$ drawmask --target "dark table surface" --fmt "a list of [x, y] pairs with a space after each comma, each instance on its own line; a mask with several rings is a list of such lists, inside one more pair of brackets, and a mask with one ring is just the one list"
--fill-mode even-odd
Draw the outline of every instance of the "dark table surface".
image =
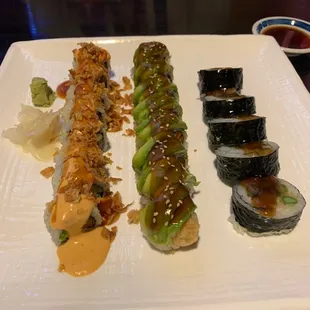
[[[0, 62], [4, 56], [10, 44], [16, 41], [45, 38], [68, 37], [95, 36], [152, 35], [161, 34], [249, 34], [253, 23], [260, 18], [268, 16], [291, 16], [310, 21], [310, 0], [1, 0], [0, 7]], [[310, 58], [308, 54], [290, 59], [307, 88], [310, 92]]]

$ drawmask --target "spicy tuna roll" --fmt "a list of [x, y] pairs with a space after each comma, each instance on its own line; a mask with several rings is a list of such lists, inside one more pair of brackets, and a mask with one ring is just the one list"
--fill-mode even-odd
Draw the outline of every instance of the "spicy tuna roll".
[[[232, 198], [232, 214], [234, 218], [231, 219], [236, 228], [253, 236], [262, 236], [277, 234], [288, 233], [293, 230], [299, 221], [306, 203], [304, 198], [296, 187], [285, 180], [274, 177], [257, 178], [248, 179], [233, 187]], [[239, 225], [234, 224], [234, 219]]]
[[215, 150], [217, 172], [220, 179], [226, 182], [230, 182], [244, 179], [256, 176], [276, 176], [280, 169], [278, 158], [278, 153], [279, 147], [276, 143], [267, 141], [260, 141], [256, 142], [252, 142], [236, 146], [222, 146]]
[[234, 116], [251, 115], [256, 113], [255, 99], [253, 96], [233, 95], [231, 96], [216, 97], [214, 96], [205, 96], [203, 103], [203, 114], [206, 121], [213, 118], [223, 118], [230, 117]]
[[209, 129], [208, 134], [209, 147], [213, 150], [222, 145], [239, 145], [245, 143], [263, 140], [267, 138], [266, 133], [266, 117], [257, 116], [251, 115], [253, 116], [246, 116], [230, 118], [221, 118], [213, 119], [208, 122]]
[[231, 93], [238, 93], [241, 91], [243, 84], [243, 68], [232, 68], [226, 67], [228, 68], [214, 68], [206, 70], [201, 70], [198, 72], [199, 78], [199, 86], [201, 95], [210, 95], [218, 93], [226, 94]]

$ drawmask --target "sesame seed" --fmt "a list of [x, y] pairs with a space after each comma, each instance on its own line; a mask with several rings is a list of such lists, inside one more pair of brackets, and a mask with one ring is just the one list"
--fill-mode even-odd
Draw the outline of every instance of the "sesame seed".
[[154, 212], [154, 214], [153, 214], [155, 217], [158, 216], [159, 213], [158, 212]]
[[168, 197], [165, 195], [163, 195], [163, 198], [166, 199]]
[[169, 141], [167, 140], [162, 141], [165, 143]]
[[170, 200], [168, 198], [165, 203], [167, 206], [170, 202]]
[[175, 165], [173, 164], [171, 164], [171, 167], [175, 167]]
[[163, 148], [162, 151], [163, 154], [165, 152]]
[[165, 178], [163, 179], [168, 180], [168, 177], [166, 176], [163, 177]]
[[164, 127], [165, 126], [160, 126], [160, 129], [163, 129]]
[[155, 155], [155, 153], [156, 152], [152, 151], [152, 154]]
[[174, 193], [173, 189], [172, 191], [171, 189], [170, 194], [173, 195]]
[[158, 149], [160, 147], [157, 145], [155, 145], [155, 148]]
[[167, 160], [170, 160], [170, 157], [167, 157]]
[[165, 222], [165, 226], [168, 226], [168, 222]]
[[168, 148], [166, 145], [162, 146], [166, 149]]
[[178, 168], [176, 168], [175, 171], [178, 172]]
[[167, 156], [163, 156], [164, 160], [166, 157]]
[[177, 201], [181, 204], [183, 204], [183, 201], [181, 200]]
[[153, 163], [150, 161], [147, 163], [150, 165]]
[[152, 109], [150, 109], [151, 114], [153, 112], [155, 111]]
[[163, 164], [161, 165], [159, 166], [163, 168], [166, 166]]
[[169, 124], [166, 124], [167, 129], [169, 126]]
[[156, 169], [152, 167], [151, 170], [152, 171], [154, 171]]
[[156, 218], [154, 216], [153, 221], [154, 225], [156, 222]]
[[180, 205], [179, 201], [176, 206], [177, 206], [177, 209]]
[[167, 137], [171, 138], [171, 135], [167, 135]]
[[172, 204], [168, 204], [170, 205], [167, 207], [172, 208]]
[[172, 214], [171, 217], [172, 220], [174, 218], [174, 214]]

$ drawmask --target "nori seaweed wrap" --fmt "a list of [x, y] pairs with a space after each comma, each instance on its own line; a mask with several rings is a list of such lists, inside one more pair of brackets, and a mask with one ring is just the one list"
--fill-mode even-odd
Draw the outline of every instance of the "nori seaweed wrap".
[[261, 141], [253, 142], [236, 146], [221, 146], [215, 151], [216, 157], [216, 166], [218, 175], [220, 179], [226, 182], [235, 181], [257, 176], [277, 176], [280, 169], [278, 158], [278, 151], [279, 147], [275, 142]]
[[253, 236], [287, 233], [294, 229], [299, 221], [306, 203], [304, 198], [296, 187], [284, 180], [269, 176], [261, 178], [252, 178], [244, 180], [241, 183], [234, 186], [232, 192], [232, 213], [236, 222], [248, 233]]
[[224, 93], [226, 92], [235, 93], [239, 93], [243, 86], [243, 68], [213, 68], [206, 70], [201, 70], [198, 72], [199, 80], [199, 86], [201, 95], [206, 95], [211, 94], [214, 92], [220, 91]]
[[208, 137], [210, 148], [213, 150], [222, 145], [237, 145], [245, 143], [259, 141], [263, 140], [267, 138], [266, 133], [266, 121], [265, 117], [255, 116], [248, 116], [244, 117], [228, 118], [218, 119], [214, 119], [208, 122], [209, 130], [207, 135]]
[[255, 99], [253, 96], [234, 95], [232, 96], [222, 97], [206, 96], [203, 101], [203, 115], [205, 120], [207, 121], [213, 118], [223, 118], [240, 116], [251, 115], [256, 113]]

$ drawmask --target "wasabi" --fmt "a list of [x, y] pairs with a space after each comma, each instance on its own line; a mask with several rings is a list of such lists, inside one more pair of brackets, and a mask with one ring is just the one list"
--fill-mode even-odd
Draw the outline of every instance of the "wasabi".
[[34, 106], [41, 107], [50, 107], [56, 99], [56, 95], [54, 91], [49, 87], [47, 82], [48, 81], [43, 78], [39, 77], [34, 77], [30, 85], [31, 93], [32, 97], [32, 101], [34, 105]]

